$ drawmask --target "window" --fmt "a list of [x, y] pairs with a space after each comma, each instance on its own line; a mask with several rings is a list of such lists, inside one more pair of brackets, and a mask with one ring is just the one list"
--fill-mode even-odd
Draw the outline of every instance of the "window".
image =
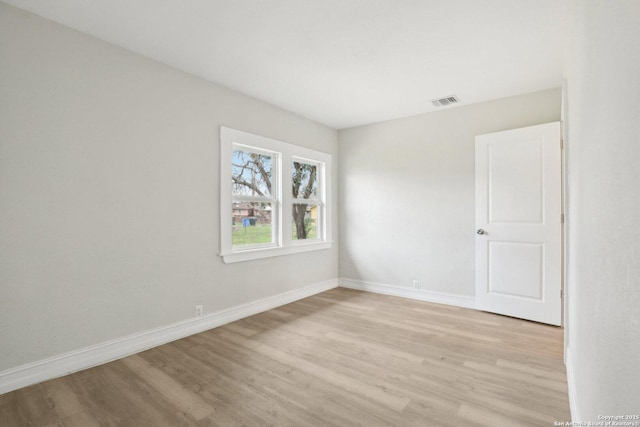
[[330, 248], [331, 224], [327, 203], [330, 199], [331, 156], [317, 151], [221, 126], [221, 255], [226, 263]]
[[291, 167], [292, 181], [292, 239], [297, 240], [318, 239], [318, 215], [321, 209], [319, 208], [320, 204], [318, 197], [318, 171], [322, 168], [321, 164], [309, 162], [301, 159], [293, 158]]
[[276, 229], [272, 224], [277, 224], [277, 215], [273, 208], [279, 202], [273, 190], [278, 187], [276, 162], [278, 153], [264, 151], [251, 147], [234, 144], [232, 148], [231, 170], [232, 186], [232, 246], [245, 249], [274, 246], [277, 242]]

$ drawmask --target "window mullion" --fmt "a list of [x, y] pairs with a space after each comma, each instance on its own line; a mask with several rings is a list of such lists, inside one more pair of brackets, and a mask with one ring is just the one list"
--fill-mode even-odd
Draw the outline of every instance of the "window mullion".
[[283, 246], [290, 246], [292, 242], [291, 230], [293, 218], [292, 213], [293, 200], [292, 193], [292, 184], [291, 167], [293, 159], [290, 153], [283, 153], [282, 158], [282, 187], [282, 224], [281, 233]]
[[275, 199], [272, 206], [274, 217], [272, 221], [272, 237], [277, 246], [281, 247], [283, 245], [282, 240], [282, 169], [283, 171], [282, 162], [282, 153], [278, 152], [275, 156], [274, 167], [274, 171], [272, 179], [272, 194]]
[[325, 186], [326, 182], [326, 178], [325, 173], [326, 163], [318, 166], [318, 191], [317, 195], [318, 211], [319, 212], [317, 225], [318, 229], [318, 238], [324, 241], [330, 238], [326, 233], [326, 200], [325, 198], [326, 194], [326, 190]]

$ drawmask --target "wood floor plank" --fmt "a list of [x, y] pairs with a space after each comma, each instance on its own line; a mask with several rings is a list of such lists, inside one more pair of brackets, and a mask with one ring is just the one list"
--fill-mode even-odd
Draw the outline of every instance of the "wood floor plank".
[[0, 396], [0, 426], [290, 426], [495, 426], [499, 425], [548, 426], [569, 418], [566, 378], [563, 362], [563, 334], [560, 328], [472, 310], [338, 288], [299, 301], [97, 367]]
[[142, 378], [152, 387], [175, 405], [177, 409], [188, 413], [197, 420], [199, 420], [209, 416], [213, 411], [210, 405], [203, 401], [198, 395], [183, 387], [160, 369], [154, 368], [138, 355], [133, 355], [121, 360], [122, 363]]

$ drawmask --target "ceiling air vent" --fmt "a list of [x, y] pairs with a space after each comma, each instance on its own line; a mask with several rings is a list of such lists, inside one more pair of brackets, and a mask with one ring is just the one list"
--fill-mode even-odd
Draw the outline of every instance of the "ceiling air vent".
[[433, 105], [437, 107], [446, 106], [460, 102], [460, 100], [457, 96], [453, 95], [452, 95], [450, 96], [449, 96], [434, 100], [432, 100]]

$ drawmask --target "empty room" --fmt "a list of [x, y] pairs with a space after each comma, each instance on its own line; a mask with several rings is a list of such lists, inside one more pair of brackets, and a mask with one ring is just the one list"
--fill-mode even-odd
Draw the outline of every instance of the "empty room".
[[160, 0], [0, 0], [0, 426], [640, 426], [640, 64], [640, 2], [636, 0], [345, 0]]

